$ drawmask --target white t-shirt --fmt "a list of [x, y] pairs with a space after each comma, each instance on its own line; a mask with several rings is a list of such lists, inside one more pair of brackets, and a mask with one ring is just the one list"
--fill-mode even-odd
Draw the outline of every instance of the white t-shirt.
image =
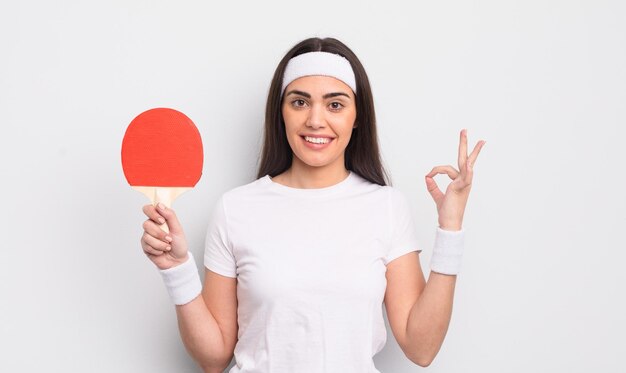
[[372, 183], [351, 171], [346, 179], [330, 187], [315, 189], [292, 188], [275, 182], [267, 175], [250, 183], [227, 191], [217, 200], [209, 225], [205, 247], [204, 264], [209, 270], [225, 276], [237, 277], [238, 319], [238, 340], [234, 352], [236, 363], [229, 373], [322, 373], [378, 373], [372, 358], [385, 346], [387, 334], [382, 309], [386, 283], [386, 265], [394, 259], [412, 251], [422, 251], [416, 237], [413, 221], [405, 195], [397, 189]]

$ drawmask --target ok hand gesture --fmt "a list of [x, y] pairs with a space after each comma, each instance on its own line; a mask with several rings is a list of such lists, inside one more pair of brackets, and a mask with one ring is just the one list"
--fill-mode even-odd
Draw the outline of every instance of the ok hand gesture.
[[[436, 203], [439, 218], [438, 222], [441, 229], [450, 230], [461, 230], [463, 217], [472, 183], [473, 173], [473, 167], [477, 157], [482, 147], [486, 142], [483, 140], [479, 141], [468, 158], [467, 151], [467, 129], [462, 129], [460, 135], [460, 140], [458, 156], [458, 163], [459, 171], [450, 165], [435, 166], [425, 177], [427, 188]], [[445, 194], [440, 190], [433, 178], [436, 174], [446, 174], [453, 180], [448, 186]]]

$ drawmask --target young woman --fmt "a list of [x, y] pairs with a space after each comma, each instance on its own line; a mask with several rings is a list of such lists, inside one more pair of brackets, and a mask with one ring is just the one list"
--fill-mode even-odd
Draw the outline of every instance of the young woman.
[[[419, 260], [420, 251], [405, 194], [387, 184], [379, 153], [372, 95], [365, 70], [353, 52], [338, 40], [313, 38], [298, 43], [283, 57], [274, 74], [267, 101], [264, 142], [257, 180], [226, 192], [218, 199], [210, 220], [204, 253], [205, 279], [202, 287], [193, 255], [189, 253], [183, 230], [173, 210], [160, 206], [146, 205], [142, 249], [159, 269], [176, 309], [181, 337], [189, 353], [206, 372], [223, 372], [235, 354], [236, 365], [229, 372], [378, 372], [372, 360], [387, 341], [382, 309], [384, 303], [393, 334], [407, 357], [416, 364], [428, 367], [442, 345], [451, 317], [454, 289], [463, 251], [462, 218], [472, 183], [473, 167], [484, 141], [479, 142], [468, 157], [466, 130], [461, 131], [457, 169], [451, 166], [436, 166], [425, 177], [426, 185], [436, 204], [439, 216], [428, 282], [424, 279]], [[443, 194], [432, 177], [443, 172], [453, 180]], [[166, 221], [171, 232], [167, 233], [158, 227]]]

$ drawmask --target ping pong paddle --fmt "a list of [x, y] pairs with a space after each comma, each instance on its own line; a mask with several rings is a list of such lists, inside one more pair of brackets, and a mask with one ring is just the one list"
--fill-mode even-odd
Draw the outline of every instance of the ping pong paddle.
[[[122, 165], [125, 176], [132, 188], [146, 195], [154, 205], [162, 203], [169, 208], [175, 199], [184, 192], [193, 188], [201, 177], [203, 162], [203, 150], [201, 136], [194, 123], [184, 114], [173, 109], [165, 108], [154, 108], [141, 113], [131, 121], [124, 135], [121, 153]], [[168, 224], [164, 223], [161, 228], [169, 233]]]

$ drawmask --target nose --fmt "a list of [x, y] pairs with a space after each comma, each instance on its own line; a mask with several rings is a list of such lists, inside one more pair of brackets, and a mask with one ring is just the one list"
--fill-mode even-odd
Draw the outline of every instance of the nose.
[[309, 111], [309, 115], [308, 116], [306, 126], [313, 128], [318, 128], [323, 127], [324, 119], [324, 108], [320, 105], [313, 105]]

